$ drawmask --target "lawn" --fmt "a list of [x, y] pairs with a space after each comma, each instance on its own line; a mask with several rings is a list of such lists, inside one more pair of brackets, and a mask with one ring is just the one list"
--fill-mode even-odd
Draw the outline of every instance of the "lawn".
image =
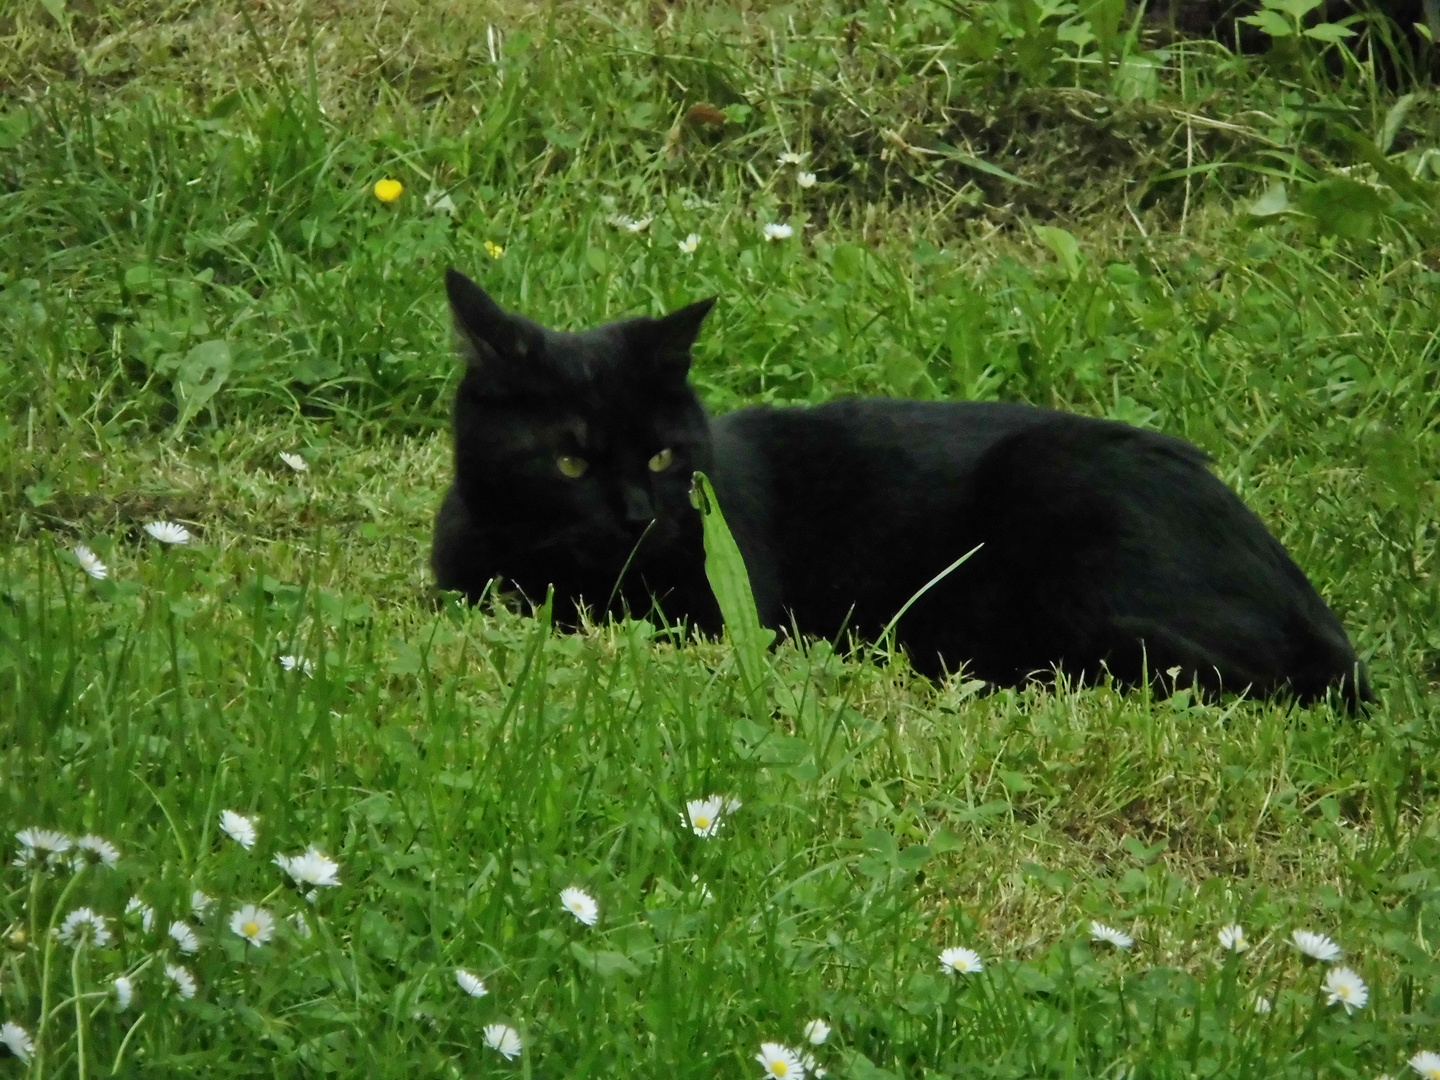
[[[1113, 1], [525, 3], [16, 1], [0, 11], [0, 957], [0, 1076], [729, 1077], [1313, 1077], [1439, 1076], [1440, 930], [1440, 110], [1389, 24], [1296, 22], [1305, 2], [1268, 0], [1257, 55], [1176, 38]], [[718, 642], [634, 621], [558, 633], [545, 614], [437, 596], [426, 562], [431, 519], [449, 478], [448, 405], [457, 378], [441, 276], [453, 264], [511, 308], [563, 329], [719, 297], [697, 345], [695, 380], [711, 410], [857, 394], [1034, 401], [1190, 438], [1290, 549], [1353, 635], [1380, 699], [1365, 715], [1054, 684], [994, 692], [961, 674], [934, 685], [882, 648], [786, 642], [767, 654], [739, 626]]]

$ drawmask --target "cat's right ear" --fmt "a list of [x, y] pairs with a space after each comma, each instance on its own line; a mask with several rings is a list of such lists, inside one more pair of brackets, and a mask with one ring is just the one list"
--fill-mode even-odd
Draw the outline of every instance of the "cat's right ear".
[[445, 283], [454, 322], [457, 350], [470, 368], [482, 370], [507, 361], [525, 357], [531, 348], [520, 325], [499, 306], [481, 287], [461, 272], [451, 268], [446, 271]]

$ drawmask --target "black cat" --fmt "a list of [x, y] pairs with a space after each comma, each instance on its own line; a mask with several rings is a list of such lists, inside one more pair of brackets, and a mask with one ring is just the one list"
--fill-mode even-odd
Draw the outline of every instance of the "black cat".
[[665, 618], [716, 632], [721, 617], [704, 573], [700, 521], [688, 498], [693, 471], [707, 473], [745, 560], [762, 623], [815, 636], [876, 635], [918, 590], [967, 550], [984, 546], [911, 606], [895, 630], [917, 669], [932, 675], [963, 665], [977, 677], [1008, 686], [1055, 669], [1091, 681], [1107, 670], [1120, 681], [1171, 683], [1314, 700], [1335, 689], [1352, 705], [1371, 694], [1346, 633], [1294, 562], [1249, 509], [1206, 469], [1206, 455], [1185, 441], [1116, 423], [1018, 404], [848, 400], [810, 408], [748, 408], [711, 421], [687, 381], [691, 345], [713, 301], [700, 301], [657, 320], [641, 316], [577, 334], [553, 331], [502, 310], [477, 284], [452, 269], [445, 280], [466, 367], [454, 411], [456, 477], [437, 516], [432, 562], [438, 585], [477, 600], [497, 578], [539, 602], [553, 585], [557, 620], [573, 624], [580, 608], [646, 615], [657, 605]]

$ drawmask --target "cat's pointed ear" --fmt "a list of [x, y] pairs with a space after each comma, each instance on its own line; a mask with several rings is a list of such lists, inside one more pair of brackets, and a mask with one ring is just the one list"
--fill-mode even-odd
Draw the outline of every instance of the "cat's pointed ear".
[[649, 318], [636, 319], [627, 325], [627, 336], [631, 349], [637, 354], [643, 356], [661, 370], [682, 375], [688, 372], [690, 361], [690, 350], [704, 319], [717, 301], [712, 297], [691, 304], [657, 319]]
[[454, 321], [457, 349], [470, 368], [484, 368], [499, 362], [524, 358], [531, 352], [534, 344], [519, 321], [508, 314], [477, 284], [461, 272], [451, 268], [446, 271], [446, 288]]

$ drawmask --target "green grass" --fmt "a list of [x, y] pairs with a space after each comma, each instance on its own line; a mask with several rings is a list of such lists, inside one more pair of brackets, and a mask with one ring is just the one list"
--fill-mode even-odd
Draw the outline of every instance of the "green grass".
[[[1440, 115], [1430, 92], [1399, 98], [1352, 57], [1328, 73], [1313, 38], [1255, 59], [1135, 32], [1104, 3], [1082, 20], [1024, 3], [884, 6], [808, 0], [754, 11], [730, 5], [268, 5], [18, 4], [0, 18], [0, 738], [0, 1016], [37, 1038], [29, 1075], [758, 1076], [761, 1041], [798, 1045], [811, 1018], [834, 1026], [816, 1059], [837, 1077], [1375, 1077], [1440, 1044], [1440, 833], [1436, 822], [1440, 701], [1440, 335], [1435, 184]], [[759, 663], [745, 642], [688, 642], [633, 622], [558, 635], [540, 618], [436, 602], [425, 563], [430, 520], [448, 478], [447, 404], [456, 376], [440, 279], [447, 264], [470, 271], [506, 304], [560, 328], [719, 296], [699, 346], [695, 378], [712, 408], [858, 393], [1027, 400], [1148, 425], [1193, 439], [1289, 547], [1352, 632], [1381, 698], [1367, 716], [1062, 687], [986, 694], [962, 677], [932, 686], [896, 657], [783, 644]], [[9, 865], [26, 826], [106, 836], [124, 857], [80, 872]], [[1369, 1004], [1349, 1016], [1316, 993], [1322, 976], [1285, 941], [1296, 927], [1329, 933], [1370, 987]], [[314, 844], [338, 861], [340, 884], [307, 901], [271, 860]], [[107, 945], [74, 949], [48, 933], [81, 905], [108, 919]], [[249, 948], [227, 925], [241, 903], [262, 903], [280, 923], [272, 942]], [[685, 825], [686, 802], [717, 793], [743, 803], [706, 839]], [[224, 808], [255, 817], [260, 839], [248, 852], [218, 830]], [[983, 974], [945, 976], [936, 957], [952, 944], [980, 952]], [[491, 1022], [519, 1029], [524, 1055], [510, 1064], [482, 1042]], [[558, 902], [572, 884], [598, 898], [599, 922], [583, 927]], [[140, 526], [182, 520], [196, 543], [163, 549]], [[1091, 919], [1133, 934], [1129, 952], [1089, 942]], [[1215, 936], [1230, 921], [1245, 925], [1253, 949], [1226, 955]], [[164, 934], [176, 918], [200, 931], [193, 957]], [[186, 964], [199, 992], [179, 999], [164, 964]], [[77, 542], [109, 564], [107, 581], [80, 573]], [[723, 127], [684, 121], [697, 102], [728, 110]], [[135, 1003], [118, 1012], [109, 980], [132, 972]], [[369, 194], [383, 175], [406, 185], [391, 207]], [[122, 914], [132, 895], [155, 908], [152, 929]], [[455, 968], [483, 977], [488, 996], [463, 995]], [[776, 157], [804, 151], [812, 189]], [[795, 239], [765, 243], [768, 221], [792, 222]], [[189, 906], [196, 888], [219, 901], [203, 920]], [[610, 219], [652, 217], [635, 235]]]

